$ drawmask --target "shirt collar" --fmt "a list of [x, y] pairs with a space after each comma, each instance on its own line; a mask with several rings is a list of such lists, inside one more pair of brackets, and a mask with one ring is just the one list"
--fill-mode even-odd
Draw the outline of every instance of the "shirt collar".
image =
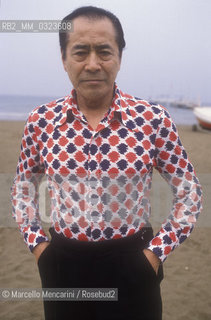
[[[114, 94], [113, 98], [112, 103], [108, 111], [108, 117], [111, 121], [112, 118], [119, 119], [124, 126], [131, 130], [136, 132], [139, 131], [136, 124], [135, 119], [131, 112], [131, 103], [129, 105], [129, 100], [132, 101], [133, 97], [123, 93], [118, 87], [116, 83], [114, 85]], [[83, 115], [79, 109], [77, 104], [76, 97], [76, 92], [73, 88], [70, 95], [66, 96], [63, 103], [63, 107], [61, 111], [61, 115], [54, 121], [57, 122], [58, 120], [58, 126], [60, 126], [67, 122], [69, 117], [74, 116], [83, 118]], [[132, 105], [134, 105], [133, 101]]]

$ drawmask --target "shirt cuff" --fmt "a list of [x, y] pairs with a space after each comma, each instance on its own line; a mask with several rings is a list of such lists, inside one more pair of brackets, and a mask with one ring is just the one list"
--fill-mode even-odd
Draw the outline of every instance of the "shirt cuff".
[[173, 251], [173, 249], [174, 247], [164, 244], [162, 240], [159, 236], [155, 236], [149, 243], [147, 247], [146, 245], [146, 249], [148, 249], [152, 251], [161, 261], [163, 263], [167, 258], [171, 251]]
[[24, 236], [24, 240], [28, 247], [31, 252], [32, 252], [35, 247], [40, 243], [44, 242], [49, 241], [49, 240], [43, 229], [40, 226], [34, 227], [31, 226], [26, 229], [22, 230], [25, 232], [23, 232]]

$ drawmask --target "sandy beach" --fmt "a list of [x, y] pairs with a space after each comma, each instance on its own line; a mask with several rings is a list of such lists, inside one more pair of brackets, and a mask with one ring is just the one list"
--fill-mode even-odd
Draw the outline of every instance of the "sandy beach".
[[[206, 133], [199, 131], [193, 132], [190, 126], [178, 126], [179, 133], [183, 144], [187, 151], [189, 157], [194, 166], [202, 186], [204, 198], [203, 205], [204, 209], [192, 234], [187, 240], [168, 257], [164, 264], [164, 270], [165, 278], [161, 285], [163, 301], [163, 320], [206, 320], [211, 319], [211, 252], [210, 248], [211, 238], [211, 217], [210, 213], [211, 203], [211, 134]], [[0, 288], [39, 288], [41, 285], [37, 266], [34, 257], [29, 251], [24, 243], [15, 223], [11, 216], [10, 189], [14, 177], [20, 149], [20, 143], [24, 125], [24, 122], [18, 122], [0, 121], [0, 143], [1, 147], [0, 160], [0, 177], [1, 181], [0, 202], [0, 259], [1, 263], [0, 272]], [[40, 320], [44, 319], [43, 312], [42, 301], [0, 301], [0, 320]], [[167, 217], [168, 211], [168, 204], [164, 201], [160, 201], [159, 211], [163, 214], [152, 219], [155, 233], [160, 226], [162, 215]], [[160, 198], [165, 200], [166, 194], [165, 183], [161, 189]], [[159, 179], [161, 179], [156, 172], [154, 179], [155, 183], [162, 183]], [[156, 189], [152, 189], [152, 198], [156, 193]], [[152, 214], [154, 205], [152, 200]]]

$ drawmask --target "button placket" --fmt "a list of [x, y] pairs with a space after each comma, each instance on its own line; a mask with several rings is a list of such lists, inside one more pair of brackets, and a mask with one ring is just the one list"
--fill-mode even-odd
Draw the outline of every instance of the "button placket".
[[[94, 229], [97, 228], [99, 229], [99, 224], [102, 220], [102, 216], [100, 216], [100, 213], [98, 207], [100, 198], [99, 197], [98, 193], [99, 181], [97, 173], [99, 169], [100, 161], [96, 156], [98, 153], [99, 148], [101, 143], [99, 141], [97, 144], [96, 140], [99, 133], [99, 131], [96, 131], [91, 138], [90, 144], [89, 157], [89, 163], [90, 161], [95, 160], [97, 164], [97, 167], [92, 171], [89, 166], [88, 175], [90, 176], [88, 177], [89, 183], [89, 191], [90, 209], [92, 226]], [[97, 148], [97, 150], [93, 156], [90, 151], [91, 149], [91, 145], [95, 145]]]

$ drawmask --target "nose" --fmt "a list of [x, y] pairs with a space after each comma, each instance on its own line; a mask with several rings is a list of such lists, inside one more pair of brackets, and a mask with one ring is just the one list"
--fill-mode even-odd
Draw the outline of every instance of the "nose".
[[86, 71], [95, 72], [100, 70], [101, 69], [100, 60], [96, 53], [94, 52], [90, 52], [89, 56], [87, 58], [85, 68]]

